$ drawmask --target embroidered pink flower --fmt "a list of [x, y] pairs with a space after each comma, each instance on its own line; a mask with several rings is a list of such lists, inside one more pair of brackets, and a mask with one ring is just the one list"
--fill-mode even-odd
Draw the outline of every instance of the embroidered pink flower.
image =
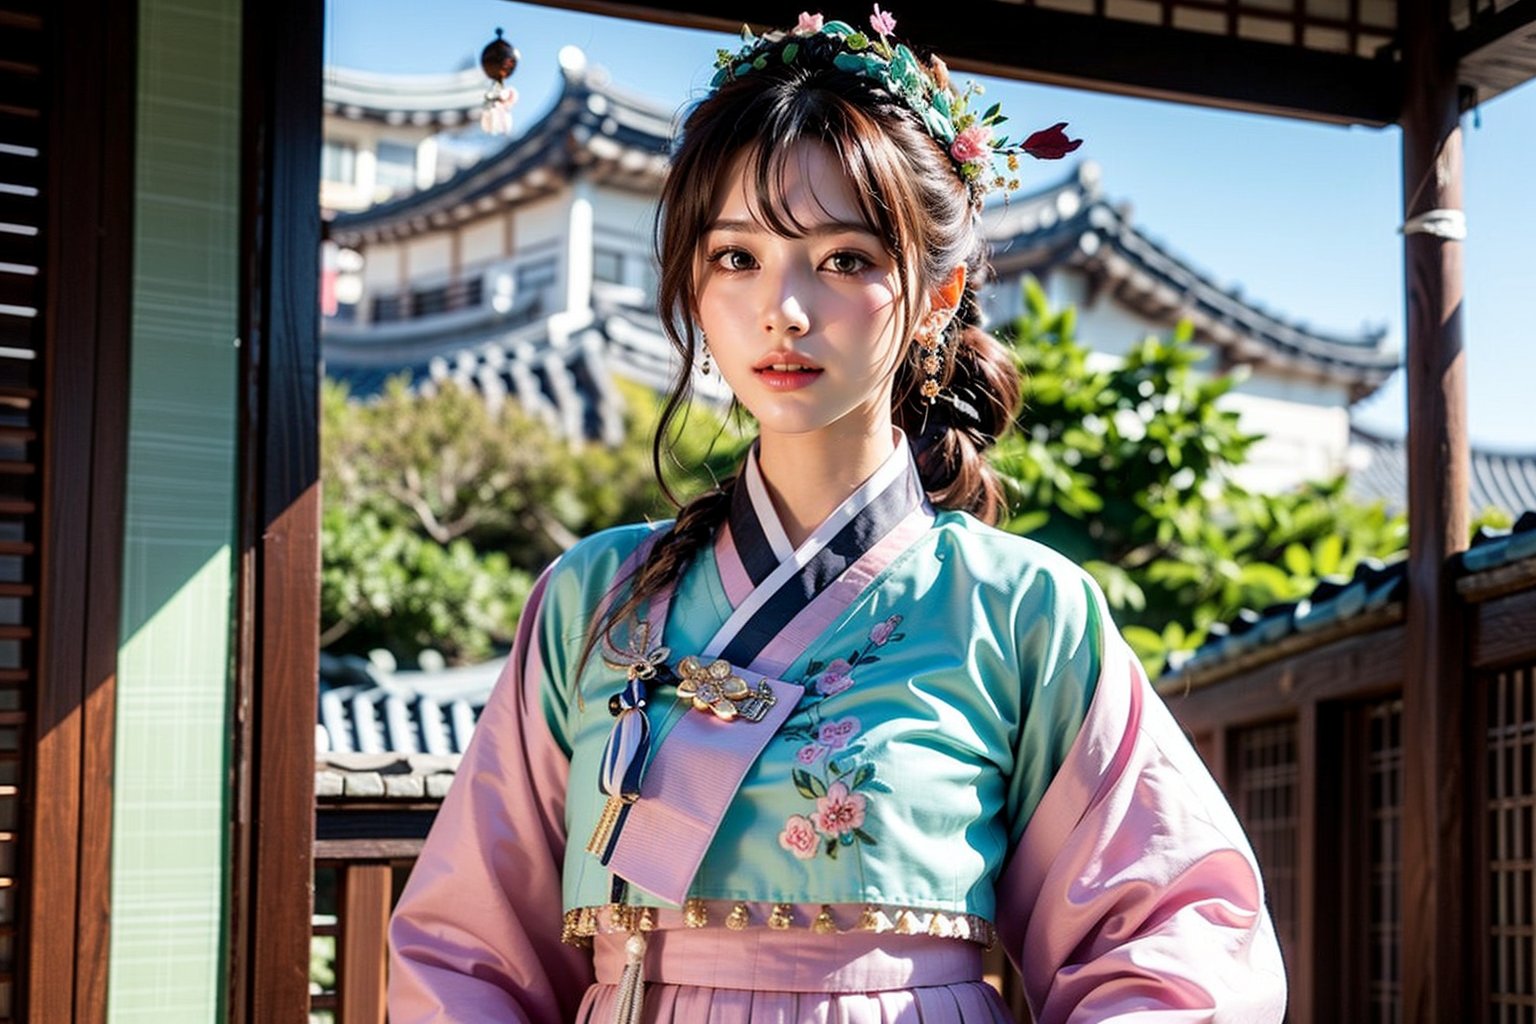
[[975, 124], [957, 134], [950, 148], [950, 155], [960, 163], [980, 162], [990, 157], [992, 152], [991, 145], [992, 133], [989, 125]]
[[1063, 130], [1067, 126], [1067, 122], [1059, 122], [1051, 127], [1033, 133], [1021, 143], [1023, 150], [1037, 159], [1050, 160], [1059, 159], [1079, 148], [1083, 140], [1070, 140]]
[[[779, 843], [782, 848], [792, 853], [799, 859], [808, 860], [815, 856], [820, 840], [811, 820], [801, 815], [791, 815], [786, 821], [785, 826], [779, 837]], [[862, 808], [858, 817], [862, 821]]]
[[845, 718], [823, 724], [819, 730], [818, 742], [829, 751], [838, 750], [844, 748], [860, 730], [860, 721], [855, 717], [850, 716]]
[[800, 764], [808, 766], [814, 764], [828, 749], [818, 743], [813, 743], [804, 746], [797, 751], [796, 758]]
[[870, 18], [870, 24], [876, 33], [884, 37], [894, 32], [896, 21], [892, 15], [887, 12], [883, 12], [877, 2]]
[[[845, 783], [838, 781], [828, 787], [827, 795], [818, 799], [814, 822], [816, 829], [828, 836], [837, 836], [861, 827], [865, 819], [866, 799], [862, 794], [850, 793]], [[785, 840], [781, 834], [781, 844]]]
[[877, 646], [883, 646], [889, 639], [891, 635], [902, 620], [902, 615], [894, 614], [873, 628], [869, 635], [870, 642]]
[[817, 678], [816, 690], [824, 696], [830, 696], [842, 692], [852, 686], [854, 680], [851, 674], [852, 665], [845, 659], [839, 658], [831, 661]]
[[793, 31], [797, 35], [811, 35], [822, 31], [824, 24], [823, 15], [819, 13], [813, 14], [801, 11], [797, 25]]

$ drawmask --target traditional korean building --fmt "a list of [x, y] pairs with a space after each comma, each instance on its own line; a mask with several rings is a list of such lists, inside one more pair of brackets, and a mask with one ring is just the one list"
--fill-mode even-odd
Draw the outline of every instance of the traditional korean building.
[[[443, 781], [428, 760], [356, 768], [356, 799], [341, 812], [315, 771], [320, 493], [317, 447], [321, 343], [315, 299], [322, 226], [314, 195], [322, 148], [324, 6], [312, 0], [48, 0], [0, 0], [0, 404], [5, 410], [0, 499], [0, 1021], [217, 1020], [239, 1023], [303, 1020], [309, 1011], [316, 865], [346, 853], [325, 817], [374, 807], [424, 818]], [[1382, 978], [1381, 1018], [1405, 1022], [1530, 1019], [1536, 724], [1536, 580], [1526, 540], [1488, 541], [1468, 553], [1462, 266], [1462, 120], [1467, 109], [1536, 78], [1536, 0], [1276, 4], [1270, 0], [996, 3], [914, 5], [902, 27], [964, 67], [1116, 93], [1401, 131], [1402, 169], [1379, 184], [1403, 197], [1410, 538], [1400, 620], [1311, 652], [1288, 647], [1235, 691], [1190, 676], [1184, 723], [1238, 760], [1257, 805], [1295, 779], [1296, 897], [1293, 958], [1292, 1021], [1352, 1020], [1335, 997]], [[383, 925], [391, 901], [392, 858], [409, 857], [410, 841], [380, 838], [331, 891], [341, 912], [339, 1020], [383, 1021]], [[557, 6], [730, 32], [742, 18], [772, 24], [784, 11], [749, 2], [725, 18], [707, 5], [594, 0]], [[1371, 917], [1371, 948], [1338, 943], [1365, 894], [1392, 913]], [[1340, 774], [1339, 732], [1365, 739], [1367, 773]], [[1395, 857], [1359, 873], [1352, 858], [1390, 845]], [[1328, 837], [1336, 821], [1367, 823], [1340, 849]], [[1380, 972], [1342, 974], [1348, 957], [1379, 956]], [[1343, 802], [1343, 816], [1304, 810], [1321, 798]]]
[[[403, 372], [427, 388], [451, 377], [481, 390], [495, 402], [508, 395], [565, 432], [610, 438], [620, 427], [621, 406], [609, 378], [615, 373], [660, 389], [669, 378], [671, 355], [652, 308], [656, 278], [651, 231], [673, 127], [674, 109], [616, 88], [573, 47], [561, 52], [562, 88], [550, 111], [507, 144], [429, 186], [330, 220], [329, 237], [346, 272], [338, 279], [339, 312], [324, 322], [326, 373], [348, 382], [355, 395], [373, 394], [388, 376]], [[1098, 166], [1085, 162], [1047, 188], [990, 207], [984, 218], [997, 272], [981, 296], [991, 323], [1002, 323], [1022, 312], [1021, 278], [1039, 277], [1054, 302], [1079, 307], [1079, 335], [1111, 361], [1146, 336], [1189, 319], [1213, 373], [1246, 366], [1252, 373], [1226, 400], [1240, 412], [1245, 429], [1267, 435], [1241, 472], [1253, 488], [1278, 489], [1343, 471], [1349, 444], [1349, 405], [1377, 390], [1399, 363], [1382, 330], [1352, 337], [1323, 333], [1271, 313], [1221, 285], [1134, 224], [1127, 209], [1103, 196]], [[453, 91], [457, 78], [397, 80], [380, 89], [370, 123], [410, 128], [463, 125], [465, 93]], [[366, 110], [363, 96], [328, 90], [326, 131], [340, 138], [354, 128], [339, 112]], [[337, 82], [360, 82], [356, 72], [336, 71]]]

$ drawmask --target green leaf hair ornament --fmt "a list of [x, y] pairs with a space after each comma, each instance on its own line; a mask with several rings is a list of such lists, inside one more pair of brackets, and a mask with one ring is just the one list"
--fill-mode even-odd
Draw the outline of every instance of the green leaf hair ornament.
[[971, 192], [972, 201], [979, 205], [990, 187], [1018, 188], [1018, 179], [992, 173], [993, 161], [1002, 156], [1010, 172], [1017, 170], [1019, 152], [1040, 159], [1059, 159], [1081, 146], [1082, 139], [1071, 140], [1064, 134], [1065, 121], [1034, 133], [1018, 144], [993, 130], [1007, 120], [996, 102], [979, 115], [970, 109], [971, 100], [983, 93], [975, 82], [959, 93], [951, 86], [946, 66], [936, 56], [926, 63], [907, 46], [891, 39], [897, 19], [876, 4], [870, 20], [874, 38], [842, 21], [826, 21], [821, 14], [802, 13], [794, 29], [756, 34], [743, 25], [743, 45], [737, 53], [717, 50], [711, 93], [736, 79], [766, 68], [777, 47], [777, 60], [787, 66], [803, 65], [809, 59], [825, 64], [827, 47], [811, 48], [804, 44], [814, 36], [830, 42], [835, 52], [829, 66], [871, 80], [911, 109], [929, 135], [940, 143]]

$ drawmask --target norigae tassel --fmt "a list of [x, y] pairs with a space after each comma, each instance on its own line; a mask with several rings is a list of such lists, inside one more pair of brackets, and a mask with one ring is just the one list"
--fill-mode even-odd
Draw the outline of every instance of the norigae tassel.
[[641, 1024], [644, 1006], [644, 988], [643, 961], [647, 943], [645, 936], [639, 932], [632, 932], [625, 942], [626, 962], [621, 975], [613, 1024]]

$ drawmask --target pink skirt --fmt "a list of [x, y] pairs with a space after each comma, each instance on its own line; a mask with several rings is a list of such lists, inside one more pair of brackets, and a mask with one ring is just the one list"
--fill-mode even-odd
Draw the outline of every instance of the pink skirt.
[[[649, 932], [645, 961], [645, 1024], [1014, 1024], [997, 992], [982, 980], [981, 948], [972, 942], [926, 936], [856, 933], [821, 935], [804, 930], [780, 931], [760, 927], [739, 931], [717, 928]], [[579, 1024], [612, 1024], [625, 957], [623, 935], [599, 934], [593, 942], [597, 982], [586, 993], [576, 1018]]]

